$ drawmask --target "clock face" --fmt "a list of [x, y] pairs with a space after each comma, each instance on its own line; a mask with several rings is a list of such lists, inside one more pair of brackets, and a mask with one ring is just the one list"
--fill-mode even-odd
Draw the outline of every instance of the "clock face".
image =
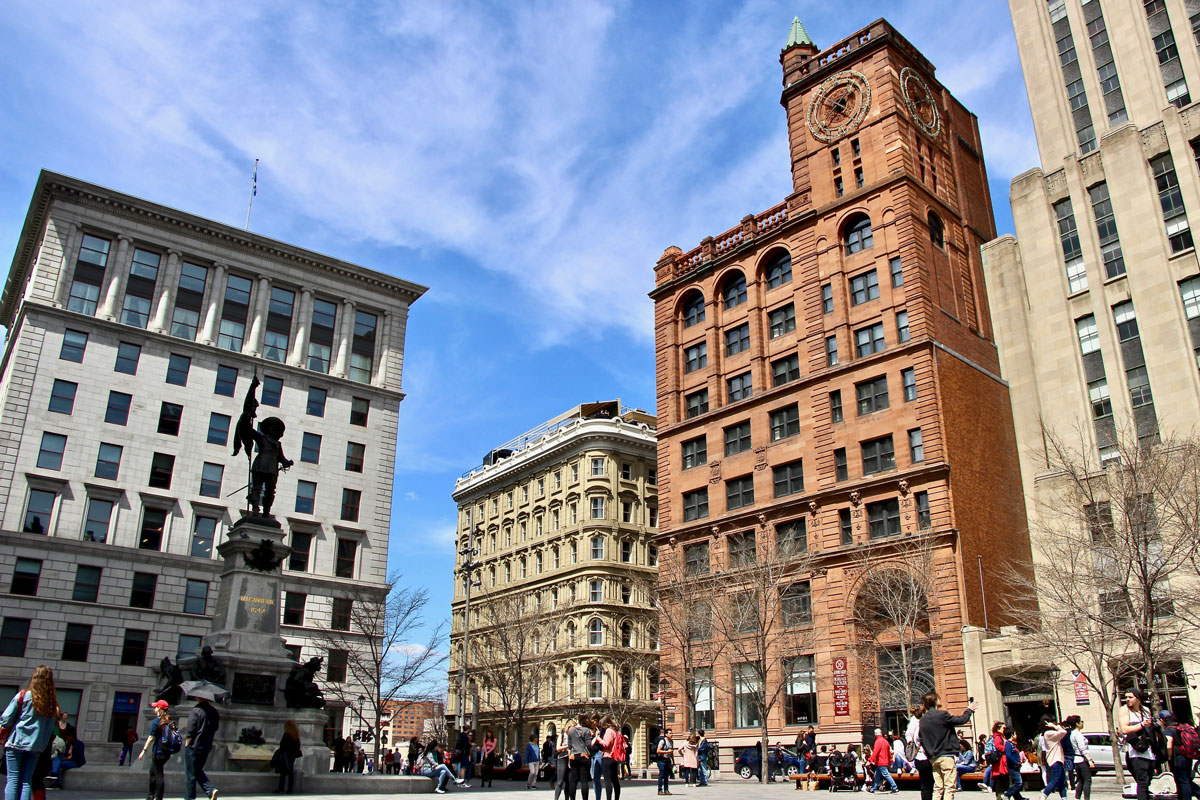
[[900, 74], [900, 85], [904, 101], [917, 126], [930, 136], [936, 138], [940, 131], [940, 114], [932, 92], [926, 83], [912, 67], [905, 67]]
[[810, 99], [807, 116], [807, 123], [810, 131], [815, 138], [828, 143], [858, 129], [869, 111], [871, 93], [869, 83], [864, 75], [855, 71], [843, 71], [832, 76], [823, 82]]

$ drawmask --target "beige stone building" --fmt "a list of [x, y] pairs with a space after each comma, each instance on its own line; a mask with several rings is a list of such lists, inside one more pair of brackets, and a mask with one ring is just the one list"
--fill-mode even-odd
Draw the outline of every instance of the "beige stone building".
[[[1016, 236], [1004, 236], [983, 247], [985, 272], [1004, 378], [1010, 383], [1030, 528], [1035, 532], [1056, 482], [1044, 467], [1042, 425], [1055, 432], [1082, 431], [1100, 463], [1116, 458], [1117, 432], [1127, 429], [1142, 438], [1193, 431], [1200, 402], [1200, 273], [1190, 221], [1200, 213], [1200, 105], [1192, 104], [1191, 91], [1200, 92], [1200, 2], [1177, 0], [1010, 0], [1042, 165], [1013, 179], [1011, 201]], [[1045, 680], [1052, 663], [1025, 648], [1014, 629], [992, 638], [981, 629], [965, 636], [974, 694], [984, 701], [987, 718], [1019, 720], [1052, 701], [1055, 685]], [[1185, 677], [1200, 667], [1180, 658], [1161, 669], [1169, 706], [1185, 717], [1200, 699]], [[1091, 729], [1105, 730], [1101, 707], [1093, 698], [1077, 706], [1069, 662], [1064, 664], [1056, 688], [1065, 713], [1081, 713]]]
[[[467, 714], [476, 731], [492, 730], [509, 749], [523, 745], [533, 733], [542, 741], [584, 710], [613, 715], [633, 740], [633, 765], [644, 765], [649, 732], [658, 709], [649, 696], [657, 690], [657, 635], [648, 591], [656, 579], [657, 552], [652, 540], [658, 523], [655, 416], [621, 406], [619, 401], [582, 404], [491, 450], [480, 465], [457, 480], [453, 497], [458, 506], [459, 551], [453, 599], [448, 714]], [[465, 553], [473, 546], [479, 566], [471, 592], [469, 632], [463, 570]], [[465, 637], [468, 704], [459, 705]]]

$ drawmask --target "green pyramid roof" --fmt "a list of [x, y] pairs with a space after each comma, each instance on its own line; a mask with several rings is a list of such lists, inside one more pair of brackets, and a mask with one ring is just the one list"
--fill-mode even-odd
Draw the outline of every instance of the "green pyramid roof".
[[794, 46], [801, 45], [815, 46], [812, 40], [798, 16], [793, 20], [787, 41], [783, 49], [786, 50]]

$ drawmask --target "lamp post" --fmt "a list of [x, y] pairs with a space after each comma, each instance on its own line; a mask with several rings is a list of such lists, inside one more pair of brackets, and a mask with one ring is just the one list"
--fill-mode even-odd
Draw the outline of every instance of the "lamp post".
[[460, 663], [458, 708], [456, 716], [456, 729], [460, 733], [466, 729], [467, 709], [466, 695], [467, 691], [467, 665], [469, 653], [470, 613], [471, 590], [473, 586], [481, 586], [481, 582], [476, 582], [475, 573], [481, 569], [482, 564], [474, 559], [480, 552], [475, 546], [475, 535], [482, 536], [483, 531], [479, 525], [472, 529], [466, 544], [458, 553], [465, 558], [457, 573], [463, 576], [465, 588], [464, 625], [463, 644]]
[[660, 729], [660, 735], [668, 729], [666, 712], [667, 710], [667, 692], [669, 685], [669, 681], [665, 678], [661, 678], [659, 682], [661, 710]]
[[1061, 721], [1058, 696], [1058, 679], [1062, 671], [1055, 665], [1051, 665], [1048, 671], [1052, 687], [1055, 713], [1055, 722]]

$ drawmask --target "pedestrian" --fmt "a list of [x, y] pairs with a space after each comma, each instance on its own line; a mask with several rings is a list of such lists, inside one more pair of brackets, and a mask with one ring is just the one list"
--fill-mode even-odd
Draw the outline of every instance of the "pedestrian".
[[382, 773], [386, 775], [392, 774], [392, 772], [394, 761], [393, 751], [390, 749], [386, 749], [382, 758], [383, 764], [383, 768]]
[[84, 743], [78, 739], [75, 727], [69, 724], [67, 712], [60, 710], [58, 719], [59, 741], [54, 742], [55, 753], [52, 759], [50, 776], [56, 779], [56, 785], [59, 790], [65, 788], [64, 778], [67, 771], [82, 767], [86, 764]]
[[496, 749], [497, 741], [492, 729], [488, 728], [485, 733], [482, 745], [481, 778], [480, 788], [491, 786], [497, 761]]
[[889, 769], [893, 760], [893, 750], [880, 728], [874, 729], [875, 739], [869, 762], [874, 766], [874, 774], [873, 785], [868, 791], [873, 793], [879, 789], [881, 783], [886, 779], [892, 793], [898, 793], [899, 789], [891, 775]]
[[471, 763], [472, 729], [468, 726], [459, 732], [456, 743], [456, 753], [458, 761], [458, 766], [459, 778], [464, 780], [468, 779]]
[[532, 789], [536, 788], [538, 774], [541, 758], [540, 748], [538, 744], [536, 733], [531, 733], [525, 749], [524, 759], [528, 769], [527, 788]]
[[[1064, 723], [1068, 730], [1068, 736], [1064, 743], [1069, 743], [1073, 754], [1073, 771], [1075, 775], [1075, 800], [1090, 800], [1093, 774], [1095, 770], [1095, 765], [1087, 752], [1087, 741], [1082, 732], [1083, 724], [1082, 718], [1077, 715], [1071, 715]], [[1186, 800], [1181, 796], [1179, 800]]]
[[344, 761], [344, 750], [345, 740], [339, 732], [332, 741], [331, 746], [333, 757], [333, 763], [331, 772], [338, 773], [343, 772], [345, 768]]
[[681, 771], [685, 785], [690, 786], [695, 780], [695, 776], [698, 770], [698, 738], [693, 732], [684, 742], [679, 749], [681, 760]]
[[566, 795], [570, 770], [568, 729], [564, 728], [559, 734], [555, 746], [555, 773], [554, 800], [559, 800], [560, 795]]
[[603, 736], [604, 730], [601, 718], [597, 715], [592, 715], [591, 722], [592, 741], [589, 746], [590, 754], [589, 770], [594, 790], [594, 795], [597, 800], [601, 797], [603, 781], [602, 771], [603, 761], [603, 755], [597, 738]]
[[409, 774], [416, 775], [419, 771], [419, 763], [422, 753], [422, 749], [418, 737], [414, 736], [410, 738], [407, 757], [409, 770]]
[[658, 769], [658, 781], [657, 786], [659, 795], [670, 795], [669, 786], [669, 779], [673, 761], [674, 749], [670, 728], [664, 728], [656, 743], [654, 750], [655, 759]]
[[569, 777], [567, 787], [567, 800], [575, 800], [577, 790], [581, 791], [583, 800], [588, 800], [590, 777], [590, 744], [594, 736], [590, 727], [592, 718], [586, 713], [580, 716], [577, 724], [568, 730]]
[[599, 746], [602, 756], [601, 770], [604, 779], [605, 795], [606, 800], [620, 800], [621, 789], [619, 773], [619, 766], [625, 759], [625, 739], [623, 735], [617, 728], [614, 720], [610, 717], [606, 717], [601, 722], [602, 734], [598, 734], [596, 742]]
[[974, 773], [978, 767], [974, 752], [969, 742], [965, 741], [960, 741], [960, 752], [956, 758], [955, 768], [956, 770], [956, 791], [963, 791], [961, 779], [962, 774]]
[[1193, 777], [1194, 759], [1189, 757], [1189, 753], [1195, 753], [1200, 744], [1200, 737], [1191, 725], [1178, 722], [1171, 711], [1165, 709], [1158, 712], [1166, 743], [1167, 764], [1175, 780], [1177, 788], [1178, 800], [1193, 800], [1200, 797], [1200, 788]]
[[806, 771], [809, 754], [808, 749], [808, 742], [804, 732], [798, 732], [794, 744], [796, 755], [800, 763], [800, 770], [802, 773]]
[[955, 792], [955, 755], [958, 751], [956, 731], [957, 727], [968, 723], [978, 704], [971, 699], [964, 714], [954, 717], [940, 707], [940, 698], [936, 692], [928, 692], [922, 698], [923, 713], [920, 718], [919, 735], [921, 745], [932, 764], [934, 781], [933, 800], [953, 800]]
[[897, 774], [901, 774], [913, 770], [913, 765], [906, 755], [906, 744], [905, 739], [900, 736], [893, 733], [890, 737], [893, 756], [892, 770]]
[[[825, 745], [820, 745], [819, 750], [806, 761], [806, 772], [802, 777], [804, 789], [810, 791], [815, 791], [820, 787], [817, 775], [827, 773], [829, 761], [829, 747]], [[797, 782], [798, 789], [801, 783]], [[836, 752], [836, 745], [833, 750]]]
[[551, 786], [556, 785], [557, 759], [555, 753], [555, 741], [551, 734], [548, 732], [546, 738], [541, 747], [541, 763], [546, 779]]
[[209, 779], [204, 769], [213, 746], [213, 740], [219, 726], [220, 715], [207, 698], [197, 698], [195, 707], [189, 713], [187, 730], [184, 743], [185, 789], [185, 800], [196, 800], [196, 785], [199, 784], [203, 792], [208, 795], [209, 800], [216, 800], [220, 792]]
[[696, 732], [698, 736], [697, 750], [698, 768], [698, 781], [696, 785], [699, 787], [705, 787], [709, 785], [709, 776], [710, 772], [709, 761], [712, 749], [712, 745], [707, 738], [704, 729], [698, 729]]
[[453, 779], [457, 786], [465, 786], [465, 781], [461, 778], [454, 777], [452, 770], [444, 763], [444, 756], [438, 745], [436, 738], [431, 738], [425, 749], [420, 761], [420, 774], [430, 778], [435, 781], [435, 793], [445, 793], [445, 788], [449, 781]]
[[1153, 739], [1151, 729], [1153, 722], [1152, 713], [1146, 706], [1148, 695], [1137, 688], [1125, 691], [1124, 706], [1117, 711], [1117, 732], [1125, 736], [1127, 764], [1136, 784], [1136, 800], [1149, 800], [1149, 786], [1156, 764], [1156, 758], [1152, 746]]
[[996, 800], [1001, 800], [1001, 796], [1009, 789], [1011, 781], [1008, 763], [1005, 753], [1006, 749], [1006, 725], [999, 721], [993, 724], [991, 737], [985, 746], [985, 759], [992, 771], [991, 782], [991, 789], [996, 795]]
[[921, 717], [925, 708], [921, 705], [915, 705], [910, 708], [910, 716], [906, 727], [905, 738], [907, 745], [907, 752], [911, 752], [914, 767], [919, 776], [921, 800], [931, 800], [933, 793], [933, 776], [932, 765], [920, 744], [919, 730]]
[[1062, 744], [1068, 732], [1064, 726], [1055, 723], [1050, 717], [1043, 717], [1041, 722], [1045, 752], [1045, 760], [1047, 779], [1046, 784], [1042, 792], [1043, 797], [1049, 797], [1051, 793], [1057, 791], [1064, 800], [1066, 796], [1066, 767], [1064, 750]]
[[7, 774], [6, 779], [5, 800], [32, 800], [32, 776], [39, 759], [54, 733], [58, 710], [52, 671], [46, 665], [39, 665], [33, 672], [28, 688], [17, 693], [10, 702], [0, 718], [0, 725], [10, 732], [4, 745]]
[[1025, 800], [1020, 791], [1023, 785], [1023, 778], [1021, 767], [1024, 760], [1024, 754], [1018, 745], [1017, 735], [1015, 731], [1007, 732], [1007, 737], [1004, 747], [1004, 754], [1010, 783], [1009, 787], [1004, 793], [1004, 797], [1014, 800]]
[[350, 739], [343, 739], [343, 772], [348, 773], [354, 772], [357, 764], [357, 750], [354, 742]]
[[632, 780], [631, 760], [632, 744], [630, 736], [622, 731], [621, 735], [624, 741], [625, 757], [621, 764], [622, 768], [622, 779]]
[[278, 763], [279, 779], [275, 793], [281, 793], [285, 791], [285, 783], [287, 793], [294, 793], [294, 767], [296, 760], [302, 756], [299, 730], [294, 720], [286, 720], [278, 747], [279, 759]]
[[148, 736], [142, 749], [138, 756], [138, 761], [142, 760], [149, 749], [152, 755], [149, 773], [147, 800], [163, 800], [165, 789], [165, 780], [164, 769], [171, 756], [170, 740], [172, 733], [178, 734], [168, 712], [169, 704], [163, 700], [158, 700], [151, 704], [156, 718], [152, 721]]
[[135, 728], [132, 724], [127, 727], [123, 737], [122, 749], [119, 756], [119, 766], [125, 766], [127, 762], [130, 767], [133, 763], [132, 750], [138, 739], [138, 736]]

